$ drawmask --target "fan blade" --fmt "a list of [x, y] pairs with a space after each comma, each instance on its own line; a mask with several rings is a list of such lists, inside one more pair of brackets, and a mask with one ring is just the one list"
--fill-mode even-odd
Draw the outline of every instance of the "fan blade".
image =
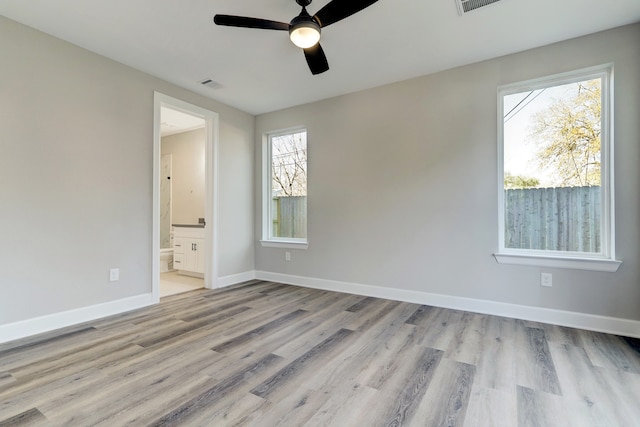
[[289, 24], [280, 22], [256, 18], [218, 14], [214, 16], [214, 22], [218, 25], [250, 28], [274, 30], [278, 30], [289, 31]]
[[329, 70], [329, 66], [326, 57], [322, 48], [319, 43], [314, 46], [303, 50], [309, 67], [313, 75], [319, 74]]
[[364, 9], [378, 1], [379, 0], [332, 0], [315, 14], [314, 18], [319, 22], [321, 27], [325, 27], [350, 16]]

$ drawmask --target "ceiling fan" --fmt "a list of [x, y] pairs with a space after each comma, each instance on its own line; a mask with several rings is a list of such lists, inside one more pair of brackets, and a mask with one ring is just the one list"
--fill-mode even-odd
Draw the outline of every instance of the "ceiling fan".
[[288, 31], [291, 41], [297, 46], [303, 49], [306, 60], [313, 75], [322, 73], [328, 70], [329, 66], [323, 50], [319, 43], [321, 28], [325, 27], [348, 17], [370, 6], [378, 0], [332, 0], [311, 17], [305, 7], [311, 4], [312, 0], [296, 0], [296, 3], [302, 7], [302, 11], [288, 23], [248, 17], [218, 14], [214, 16], [214, 21], [217, 25], [274, 30]]

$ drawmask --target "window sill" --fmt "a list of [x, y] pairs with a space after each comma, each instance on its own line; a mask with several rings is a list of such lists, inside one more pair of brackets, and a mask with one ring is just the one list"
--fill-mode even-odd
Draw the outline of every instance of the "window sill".
[[584, 270], [592, 271], [613, 272], [617, 271], [622, 262], [618, 260], [604, 259], [569, 257], [507, 254], [503, 253], [495, 253], [494, 256], [497, 262], [501, 264], [521, 265], [545, 267], [562, 268]]
[[262, 247], [278, 248], [291, 249], [297, 249], [304, 250], [308, 249], [308, 242], [304, 241], [289, 241], [285, 240], [281, 241], [271, 240], [260, 240]]

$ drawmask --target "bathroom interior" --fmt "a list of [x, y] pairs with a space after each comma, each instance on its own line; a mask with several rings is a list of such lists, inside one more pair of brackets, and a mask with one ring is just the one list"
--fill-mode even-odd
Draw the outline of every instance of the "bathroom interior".
[[160, 297], [186, 292], [204, 287], [204, 258], [205, 196], [205, 121], [201, 118], [162, 106], [161, 113], [160, 217]]

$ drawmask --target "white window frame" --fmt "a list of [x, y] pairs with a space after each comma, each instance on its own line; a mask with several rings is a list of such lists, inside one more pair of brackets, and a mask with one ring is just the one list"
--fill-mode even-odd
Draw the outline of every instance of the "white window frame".
[[[498, 89], [498, 151], [498, 226], [499, 250], [494, 255], [498, 263], [575, 269], [614, 272], [619, 268], [621, 261], [615, 259], [614, 171], [613, 158], [613, 64], [605, 64], [599, 66], [501, 86]], [[602, 101], [601, 112], [601, 227], [601, 253], [595, 254], [579, 252], [555, 251], [505, 248], [504, 183], [504, 99], [506, 95], [588, 80], [600, 78], [602, 83], [601, 90]]]
[[[307, 133], [307, 153], [309, 144], [308, 132], [306, 127], [299, 126], [266, 133], [263, 135], [262, 154], [262, 238], [260, 242], [263, 247], [267, 247], [291, 249], [302, 249], [306, 250], [308, 247], [308, 238], [277, 237], [271, 236], [272, 222], [273, 218], [272, 205], [272, 146], [271, 142], [274, 137], [303, 132]], [[307, 168], [308, 166], [308, 155], [307, 157]]]

